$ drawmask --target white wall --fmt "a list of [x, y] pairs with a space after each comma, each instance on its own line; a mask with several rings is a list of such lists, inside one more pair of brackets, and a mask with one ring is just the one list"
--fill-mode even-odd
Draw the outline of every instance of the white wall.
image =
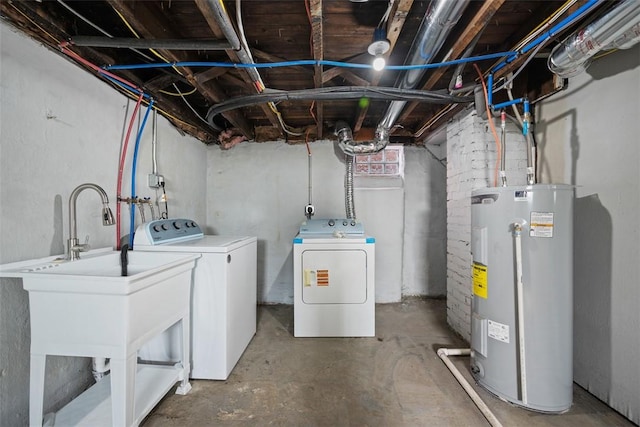
[[[471, 329], [470, 323], [472, 292], [471, 283], [471, 266], [472, 260], [470, 247], [471, 235], [471, 209], [470, 198], [473, 190], [495, 186], [496, 143], [487, 121], [477, 116], [475, 110], [469, 109], [458, 114], [447, 126], [447, 315], [448, 323], [461, 335], [469, 341]], [[522, 134], [512, 123], [508, 123], [506, 130], [506, 175], [508, 185], [521, 185], [526, 183], [526, 146]], [[500, 130], [499, 118], [495, 123], [499, 135]]]
[[[219, 234], [250, 234], [258, 237], [258, 261], [259, 301], [267, 303], [293, 303], [293, 277], [292, 242], [304, 218], [304, 208], [308, 201], [308, 157], [305, 145], [289, 145], [280, 141], [262, 144], [243, 143], [226, 152], [214, 146], [209, 148], [207, 223], [211, 232]], [[357, 178], [355, 184], [355, 202], [356, 216], [363, 221], [366, 233], [376, 237], [376, 302], [399, 301], [402, 295], [442, 295], [442, 284], [432, 282], [444, 277], [444, 256], [443, 243], [445, 230], [444, 217], [444, 176], [441, 165], [422, 148], [413, 147], [406, 150], [405, 180]], [[344, 165], [336, 156], [333, 143], [325, 141], [311, 143], [313, 180], [313, 203], [317, 209], [314, 218], [344, 217]], [[410, 185], [411, 195], [406, 192]]]
[[[0, 23], [1, 52], [0, 75], [0, 224], [0, 264], [64, 253], [68, 234], [68, 198], [74, 187], [85, 182], [93, 182], [103, 187], [109, 196], [111, 207], [115, 209], [117, 165], [124, 124], [134, 105], [109, 86], [55, 53], [16, 33], [4, 23]], [[0, 279], [0, 426], [27, 425], [29, 365], [29, 324], [28, 299], [19, 279]], [[181, 136], [164, 118], [158, 118], [158, 170], [165, 176], [170, 215], [190, 217], [205, 222], [206, 168], [206, 147], [196, 139]], [[48, 357], [45, 390], [45, 412], [58, 409], [85, 388], [91, 381], [89, 361], [84, 358]], [[78, 199], [78, 234], [82, 241], [87, 234], [93, 248], [115, 246], [115, 229], [102, 227], [100, 220], [100, 198], [90, 190], [82, 193]], [[150, 146], [152, 126], [150, 122], [143, 136], [138, 161], [138, 196], [155, 197], [155, 192], [146, 186], [147, 175], [151, 170]], [[122, 195], [130, 195], [130, 160], [126, 166]], [[128, 207], [123, 205], [123, 234], [128, 233]]]
[[404, 182], [405, 194], [404, 244], [403, 251], [405, 259], [402, 271], [403, 282], [401, 295], [423, 295], [438, 297], [446, 295], [446, 164], [438, 162], [427, 150], [429, 150], [440, 159], [446, 158], [446, 144], [441, 145], [429, 145], [425, 147], [405, 147], [405, 178]]
[[585, 72], [569, 80], [569, 89], [540, 103], [536, 109], [536, 133], [540, 146], [541, 179], [545, 182], [566, 182], [576, 185], [574, 229], [574, 380], [636, 423], [640, 423], [640, 309], [640, 229], [637, 219], [640, 201], [640, 46], [628, 50], [616, 52], [594, 62]]

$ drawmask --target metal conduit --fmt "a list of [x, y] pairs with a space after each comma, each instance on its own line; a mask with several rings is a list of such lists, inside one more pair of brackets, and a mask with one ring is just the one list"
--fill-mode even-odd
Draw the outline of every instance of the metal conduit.
[[[434, 59], [453, 27], [462, 15], [470, 0], [436, 0], [425, 16], [413, 42], [405, 64], [420, 65], [431, 63]], [[339, 137], [340, 148], [348, 155], [378, 152], [385, 148], [389, 141], [389, 134], [393, 125], [406, 105], [406, 101], [392, 101], [389, 105], [385, 114], [377, 126], [373, 141], [366, 143], [356, 143], [352, 140], [348, 141], [344, 139], [345, 133], [342, 133], [342, 140], [340, 140], [341, 133], [336, 128], [336, 133]], [[406, 71], [398, 77], [395, 87], [402, 89], [411, 89], [417, 86], [424, 74], [425, 69], [416, 69]]]
[[71, 43], [77, 46], [124, 48], [151, 49], [184, 50], [224, 50], [231, 49], [231, 44], [225, 40], [214, 40], [210, 39], [206, 40], [158, 39], [146, 39], [92, 36], [75, 36], [71, 38]]
[[[226, 11], [220, 0], [206, 0], [199, 3], [207, 8], [207, 11], [214, 17], [225, 37], [232, 46], [241, 62], [244, 64], [252, 64], [253, 62], [249, 54], [244, 48], [241, 43]], [[264, 87], [261, 77], [256, 68], [246, 68], [247, 71], [254, 82], [259, 82]]]
[[572, 77], [583, 71], [589, 66], [591, 58], [602, 49], [613, 48], [627, 48], [640, 41], [640, 0], [625, 0], [599, 19], [574, 33], [553, 49], [548, 60], [548, 67], [554, 73], [564, 78]]

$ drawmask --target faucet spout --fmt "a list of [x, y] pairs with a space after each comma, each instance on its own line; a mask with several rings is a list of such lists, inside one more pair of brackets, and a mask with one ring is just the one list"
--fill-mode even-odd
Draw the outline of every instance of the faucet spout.
[[108, 197], [105, 191], [98, 185], [91, 183], [86, 183], [80, 185], [73, 190], [70, 196], [69, 203], [69, 228], [68, 251], [68, 260], [76, 260], [80, 258], [79, 253], [88, 250], [88, 245], [86, 244], [80, 245], [78, 239], [77, 234], [76, 211], [77, 198], [82, 191], [86, 189], [94, 189], [101, 197], [103, 206], [102, 211], [102, 221], [104, 226], [111, 225], [115, 223], [113, 215], [108, 205]]

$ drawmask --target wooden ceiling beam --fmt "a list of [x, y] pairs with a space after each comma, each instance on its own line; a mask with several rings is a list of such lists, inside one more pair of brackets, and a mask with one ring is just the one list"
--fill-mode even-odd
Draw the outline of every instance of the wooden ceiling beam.
[[348, 71], [347, 71], [341, 75], [345, 80], [354, 85], [361, 86], [368, 86], [370, 85], [369, 81], [359, 76], [352, 72]]
[[195, 77], [198, 82], [202, 84], [209, 81], [217, 78], [223, 75], [227, 74], [230, 69], [226, 68], [218, 67], [212, 67], [204, 71], [195, 74]]
[[[386, 61], [389, 58], [396, 44], [414, 0], [397, 0], [394, 4], [392, 9], [389, 14], [390, 18], [387, 27], [387, 38], [390, 43], [390, 49], [384, 56]], [[364, 120], [368, 111], [368, 103], [365, 107], [359, 107], [359, 111], [354, 123], [353, 130], [354, 132], [358, 132], [361, 128]], [[375, 72], [370, 84], [373, 86], [377, 86], [381, 80], [382, 72]]]
[[[130, 2], [122, 0], [108, 0], [109, 4], [122, 14], [132, 27], [145, 38], [178, 38], [179, 36], [165, 16], [156, 12], [147, 2]], [[206, 85], [198, 82], [195, 73], [188, 67], [181, 67], [184, 75], [191, 85], [197, 89], [200, 93], [212, 103], [221, 102], [227, 98], [223, 90], [210, 80]], [[249, 139], [253, 139], [254, 131], [248, 120], [237, 109], [223, 113], [223, 116], [237, 128]], [[165, 59], [172, 61], [181, 62], [189, 59], [183, 52], [162, 50], [160, 52]]]
[[[311, 33], [313, 56], [314, 60], [319, 61], [324, 60], [324, 52], [323, 15], [322, 0], [309, 0], [309, 8], [311, 23]], [[323, 131], [324, 111], [323, 102], [320, 101], [316, 103], [316, 115], [317, 139], [323, 139]], [[314, 68], [314, 84], [315, 88], [319, 88], [323, 87], [323, 67], [317, 64]]]
[[[255, 57], [259, 58], [267, 62], [285, 62], [289, 61], [288, 59], [271, 54], [258, 49], [253, 48], [252, 53]], [[291, 66], [287, 68], [298, 71], [303, 73], [307, 75], [313, 75], [315, 71], [303, 66], [299, 66]]]
[[322, 79], [322, 84], [326, 83], [343, 74], [346, 70], [344, 68], [338, 67], [333, 67], [322, 73], [321, 81]]

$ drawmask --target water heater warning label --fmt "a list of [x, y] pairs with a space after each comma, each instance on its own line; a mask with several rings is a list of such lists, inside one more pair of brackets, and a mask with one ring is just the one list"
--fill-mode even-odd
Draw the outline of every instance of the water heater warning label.
[[499, 323], [488, 319], [488, 336], [494, 339], [505, 343], [509, 343], [509, 326], [504, 324]]
[[554, 219], [554, 212], [531, 212], [530, 225], [530, 229], [529, 233], [530, 237], [538, 237], [549, 238], [553, 237]]
[[487, 299], [488, 295], [487, 278], [487, 266], [476, 262], [474, 262], [472, 266], [473, 293], [478, 296], [482, 298]]

